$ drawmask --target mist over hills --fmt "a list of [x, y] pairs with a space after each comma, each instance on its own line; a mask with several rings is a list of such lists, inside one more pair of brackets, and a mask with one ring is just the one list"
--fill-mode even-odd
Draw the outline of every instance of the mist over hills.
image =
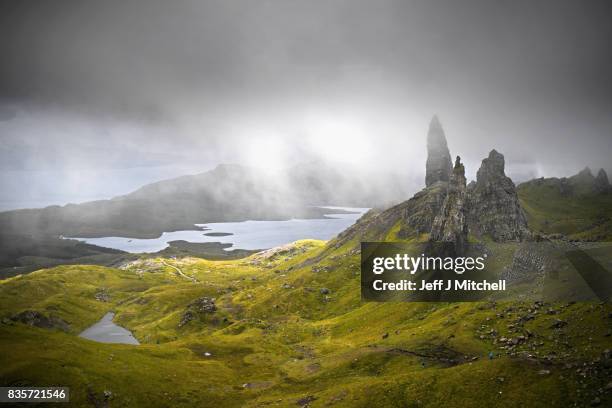
[[42, 209], [17, 210], [0, 213], [0, 225], [5, 233], [24, 234], [41, 234], [92, 237], [100, 236], [155, 237], [166, 231], [193, 228], [194, 223], [231, 221], [320, 217], [325, 211], [313, 206], [325, 205], [365, 207], [382, 206], [403, 200], [409, 193], [409, 185], [398, 176], [387, 174], [359, 174], [357, 170], [343, 171], [335, 167], [315, 162], [296, 166], [282, 173], [238, 165], [220, 165], [213, 170], [204, 173], [179, 177], [146, 185], [129, 194], [111, 199], [61, 206], [52, 206]]
[[[251, 220], [284, 220], [294, 218], [321, 218], [326, 214], [343, 211], [317, 207], [324, 205], [359, 207], [387, 207], [390, 203], [403, 201], [410, 194], [411, 182], [399, 176], [387, 173], [364, 172], [357, 169], [341, 168], [319, 162], [312, 162], [294, 166], [282, 172], [237, 165], [220, 165], [208, 172], [183, 176], [146, 185], [129, 194], [105, 200], [36, 209], [14, 210], [0, 213], [0, 272], [4, 277], [27, 272], [42, 267], [65, 263], [90, 263], [108, 265], [126, 257], [122, 252], [59, 238], [64, 237], [90, 237], [119, 236], [133, 238], [157, 238], [164, 232], [197, 229], [193, 224]], [[209, 245], [204, 248], [208, 255], [212, 249], [216, 257], [226, 252]]]

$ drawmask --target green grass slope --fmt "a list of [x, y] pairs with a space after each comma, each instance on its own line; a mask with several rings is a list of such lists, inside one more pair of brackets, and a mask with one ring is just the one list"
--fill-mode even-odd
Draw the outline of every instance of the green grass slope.
[[[374, 232], [370, 227], [377, 215], [372, 212], [353, 228], [331, 242], [304, 241], [239, 260], [211, 261], [193, 258], [136, 260], [119, 269], [90, 266], [62, 266], [0, 281], [1, 322], [0, 327], [0, 381], [3, 385], [69, 385], [74, 406], [294, 406], [382, 407], [581, 406], [610, 403], [611, 348], [612, 310], [609, 304], [585, 303], [578, 304], [504, 303], [368, 303], [360, 300], [358, 243], [363, 236], [395, 238], [402, 229], [399, 220], [388, 219], [388, 226]], [[141, 346], [99, 344], [76, 336], [110, 310], [117, 312], [115, 322], [133, 331]], [[38, 328], [15, 322], [9, 318], [28, 309], [61, 319], [70, 325], [68, 331]], [[196, 312], [188, 323], [181, 324], [193, 301], [204, 296], [215, 299], [215, 312]]]
[[600, 193], [593, 192], [575, 193], [566, 193], [560, 186], [558, 179], [538, 179], [519, 185], [517, 190], [521, 204], [527, 215], [530, 228], [535, 231], [545, 234], [563, 234], [570, 239], [592, 241], [612, 241], [612, 193], [608, 192]]

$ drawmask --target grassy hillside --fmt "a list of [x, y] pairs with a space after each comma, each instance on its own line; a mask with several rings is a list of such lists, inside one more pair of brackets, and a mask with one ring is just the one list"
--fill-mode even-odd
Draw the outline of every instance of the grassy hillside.
[[[137, 260], [119, 269], [91, 266], [62, 266], [0, 281], [0, 303], [3, 319], [0, 328], [0, 347], [11, 352], [0, 354], [0, 383], [11, 384], [70, 385], [72, 401], [81, 406], [387, 406], [392, 407], [443, 406], [580, 406], [610, 403], [612, 356], [603, 352], [611, 345], [612, 309], [608, 304], [472, 303], [365, 303], [359, 297], [359, 272], [358, 233], [350, 231], [332, 242], [305, 241], [238, 260], [208, 261], [194, 258]], [[116, 322], [132, 330], [141, 346], [98, 344], [75, 336], [84, 328], [101, 318], [109, 309], [117, 312]], [[34, 310], [70, 323], [69, 332], [31, 327], [9, 319], [24, 310]], [[204, 296], [215, 301], [215, 312], [197, 311], [191, 302]], [[394, 224], [386, 233], [395, 235], [402, 227]], [[181, 324], [189, 314], [191, 320]]]
[[521, 204], [527, 215], [529, 225], [532, 230], [546, 234], [562, 234], [571, 239], [582, 240], [608, 241], [612, 240], [612, 193], [599, 193], [591, 191], [574, 193], [567, 193], [560, 186], [559, 179], [538, 179], [519, 185], [517, 189]]

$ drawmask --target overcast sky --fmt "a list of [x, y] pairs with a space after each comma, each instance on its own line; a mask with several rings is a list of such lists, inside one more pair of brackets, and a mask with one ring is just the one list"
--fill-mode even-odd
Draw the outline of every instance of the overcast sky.
[[144, 182], [204, 170], [224, 161], [279, 168], [300, 161], [324, 160], [409, 173], [424, 173], [426, 128], [432, 115], [437, 112], [445, 129], [452, 155], [461, 154], [467, 165], [468, 176], [474, 175], [481, 160], [493, 147], [505, 154], [511, 177], [571, 175], [584, 166], [612, 170], [612, 9], [609, 1], [355, 1], [263, 1], [165, 1], [3, 0], [0, 4], [0, 187], [2, 195], [45, 196], [51, 191], [101, 197], [126, 192]]

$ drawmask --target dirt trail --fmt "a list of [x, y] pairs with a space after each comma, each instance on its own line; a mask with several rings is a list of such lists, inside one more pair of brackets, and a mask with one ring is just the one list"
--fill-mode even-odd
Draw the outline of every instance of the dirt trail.
[[166, 266], [170, 267], [177, 271], [179, 275], [187, 279], [192, 281], [192, 282], [196, 283], [198, 282], [196, 278], [189, 276], [182, 272], [183, 271], [179, 268], [162, 260], [162, 263]]

